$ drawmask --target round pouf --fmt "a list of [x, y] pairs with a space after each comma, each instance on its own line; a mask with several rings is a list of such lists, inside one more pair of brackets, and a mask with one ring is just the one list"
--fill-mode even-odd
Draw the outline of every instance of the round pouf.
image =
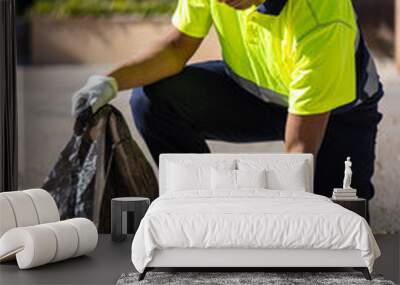
[[111, 200], [111, 235], [113, 241], [121, 241], [125, 240], [128, 233], [129, 228], [133, 229], [129, 233], [135, 234], [139, 226], [141, 220], [144, 216], [150, 204], [150, 199], [142, 197], [121, 197], [119, 198], [115, 198]]

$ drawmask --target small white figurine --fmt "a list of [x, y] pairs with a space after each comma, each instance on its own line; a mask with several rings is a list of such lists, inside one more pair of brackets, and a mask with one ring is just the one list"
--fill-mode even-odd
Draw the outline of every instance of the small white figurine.
[[344, 162], [345, 166], [344, 176], [343, 185], [343, 189], [352, 189], [351, 186], [352, 175], [352, 171], [351, 166], [352, 168], [352, 163], [349, 156], [348, 158], [347, 156], [347, 160]]

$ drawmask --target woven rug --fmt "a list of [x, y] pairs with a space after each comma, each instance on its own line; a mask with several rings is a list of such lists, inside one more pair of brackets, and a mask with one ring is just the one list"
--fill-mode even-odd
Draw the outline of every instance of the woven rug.
[[366, 280], [360, 272], [320, 272], [316, 273], [312, 272], [148, 272], [144, 280], [138, 282], [138, 273], [132, 273], [122, 274], [116, 285], [140, 285], [153, 284], [162, 285], [166, 284], [173, 285], [199, 284], [228, 285], [239, 285], [256, 284], [277, 285], [318, 284], [336, 285], [357, 284], [396, 285], [392, 281], [384, 280], [382, 276], [372, 274], [373, 280], [371, 281]]

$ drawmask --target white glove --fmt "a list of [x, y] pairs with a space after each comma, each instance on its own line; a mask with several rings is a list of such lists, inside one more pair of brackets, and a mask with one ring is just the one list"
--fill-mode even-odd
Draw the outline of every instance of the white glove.
[[110, 101], [117, 95], [118, 89], [117, 82], [114, 78], [105, 76], [95, 75], [90, 77], [84, 87], [83, 87], [74, 94], [72, 98], [72, 114], [75, 118], [79, 116], [83, 111], [90, 107], [93, 113], [93, 114]]

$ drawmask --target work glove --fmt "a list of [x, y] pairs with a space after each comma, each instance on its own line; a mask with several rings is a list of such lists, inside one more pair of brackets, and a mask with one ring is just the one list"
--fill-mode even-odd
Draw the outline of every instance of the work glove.
[[86, 110], [90, 108], [93, 114], [110, 101], [117, 96], [118, 89], [117, 82], [114, 78], [105, 76], [95, 75], [90, 77], [84, 87], [83, 87], [74, 94], [72, 98], [72, 115], [76, 118]]

